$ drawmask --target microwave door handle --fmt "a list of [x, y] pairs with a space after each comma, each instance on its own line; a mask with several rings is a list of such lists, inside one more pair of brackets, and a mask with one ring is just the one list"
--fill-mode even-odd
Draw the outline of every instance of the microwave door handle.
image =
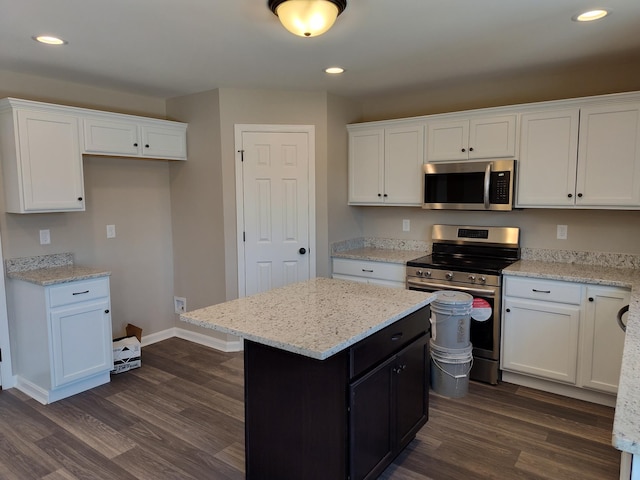
[[490, 201], [489, 194], [490, 190], [491, 168], [491, 163], [489, 162], [486, 167], [485, 171], [484, 186], [484, 205], [485, 209], [490, 209]]

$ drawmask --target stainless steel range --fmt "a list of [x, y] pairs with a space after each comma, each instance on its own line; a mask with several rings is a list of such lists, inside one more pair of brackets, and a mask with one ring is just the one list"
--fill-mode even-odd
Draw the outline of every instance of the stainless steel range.
[[489, 227], [442, 225], [432, 225], [432, 254], [407, 262], [406, 285], [408, 289], [431, 292], [441, 290], [453, 290], [466, 292], [474, 296], [474, 309], [472, 314], [470, 338], [473, 346], [473, 367], [469, 378], [497, 385], [500, 375], [499, 367], [500, 351], [501, 299], [502, 270], [520, 258], [519, 227]]

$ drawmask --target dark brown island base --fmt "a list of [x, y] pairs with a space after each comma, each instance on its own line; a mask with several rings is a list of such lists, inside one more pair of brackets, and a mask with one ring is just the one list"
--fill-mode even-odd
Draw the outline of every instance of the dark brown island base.
[[[430, 314], [428, 305], [434, 297], [430, 294], [329, 279], [315, 279], [184, 314], [182, 320], [244, 337], [246, 479], [311, 480], [355, 480], [376, 478], [408, 444], [428, 419]], [[279, 301], [289, 298], [288, 310], [300, 317], [293, 324]], [[270, 311], [269, 305], [279, 305], [279, 311]], [[287, 324], [290, 331], [280, 330]]]

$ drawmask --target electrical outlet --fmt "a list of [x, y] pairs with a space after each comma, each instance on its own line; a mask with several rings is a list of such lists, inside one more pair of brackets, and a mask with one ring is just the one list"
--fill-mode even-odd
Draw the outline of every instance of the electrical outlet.
[[403, 233], [404, 232], [409, 232], [410, 230], [410, 220], [408, 219], [403, 219], [402, 226]]
[[116, 236], [116, 232], [115, 225], [107, 225], [106, 228], [106, 234], [107, 238], [115, 238]]
[[568, 226], [566, 225], [557, 225], [557, 239], [566, 240], [567, 238], [568, 230]]
[[186, 299], [187, 298], [174, 296], [174, 309], [176, 314], [181, 314], [186, 312]]
[[50, 230], [48, 229], [44, 229], [39, 231], [40, 240], [40, 244], [43, 245], [47, 245], [51, 243]]

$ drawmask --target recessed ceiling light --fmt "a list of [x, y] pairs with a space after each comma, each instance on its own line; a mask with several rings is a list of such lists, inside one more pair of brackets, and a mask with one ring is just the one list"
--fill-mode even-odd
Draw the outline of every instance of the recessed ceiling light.
[[594, 9], [592, 10], [586, 11], [575, 15], [572, 19], [579, 22], [588, 22], [600, 19], [605, 17], [609, 15], [610, 11], [603, 9]]
[[68, 43], [68, 42], [64, 40], [57, 37], [45, 35], [40, 35], [36, 36], [31, 37], [36, 41], [44, 44], [51, 45], [64, 45]]
[[325, 69], [325, 72], [329, 74], [340, 74], [344, 72], [344, 69], [340, 67], [330, 67]]

